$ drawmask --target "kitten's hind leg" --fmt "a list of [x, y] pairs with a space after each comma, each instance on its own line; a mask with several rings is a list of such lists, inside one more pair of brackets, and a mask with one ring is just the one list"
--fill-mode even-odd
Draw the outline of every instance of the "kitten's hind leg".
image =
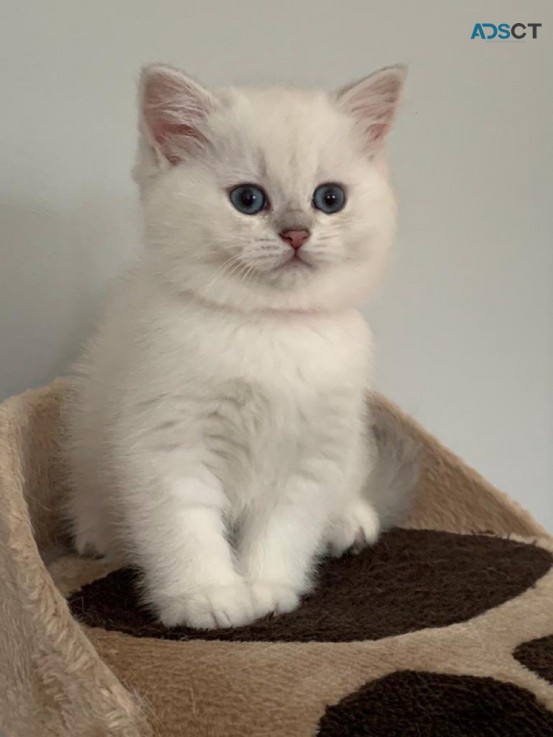
[[68, 514], [72, 528], [72, 534], [75, 548], [80, 555], [93, 556], [104, 556], [109, 552], [110, 540], [109, 528], [104, 510], [99, 503], [96, 495], [74, 492], [69, 499]]
[[333, 557], [340, 557], [347, 552], [358, 553], [364, 548], [375, 543], [379, 535], [380, 529], [380, 522], [377, 514], [373, 507], [366, 501], [359, 498], [352, 502], [345, 508], [340, 516], [334, 519], [327, 530], [326, 539], [328, 552]]

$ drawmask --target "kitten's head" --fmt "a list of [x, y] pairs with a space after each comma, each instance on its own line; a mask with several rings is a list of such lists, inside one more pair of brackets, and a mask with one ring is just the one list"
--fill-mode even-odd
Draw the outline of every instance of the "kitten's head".
[[179, 71], [162, 65], [145, 68], [140, 85], [141, 138], [135, 176], [142, 190], [148, 256], [161, 278], [179, 291], [192, 292], [203, 299], [245, 310], [325, 311], [345, 308], [363, 301], [381, 270], [394, 232], [395, 208], [384, 156], [384, 142], [393, 120], [405, 75], [403, 67], [386, 68], [353, 85], [334, 93], [282, 89], [206, 91]]

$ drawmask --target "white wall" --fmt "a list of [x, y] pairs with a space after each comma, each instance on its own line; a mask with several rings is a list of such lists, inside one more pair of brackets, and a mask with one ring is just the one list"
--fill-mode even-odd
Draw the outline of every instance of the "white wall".
[[[45, 0], [4, 4], [0, 28], [1, 148], [0, 333], [0, 397], [48, 381], [66, 367], [91, 323], [103, 286], [137, 247], [134, 220], [134, 189], [128, 175], [134, 151], [134, 82], [141, 63], [160, 59], [182, 66], [209, 84], [269, 81], [336, 86], [394, 61], [407, 61], [411, 69], [406, 103], [391, 145], [401, 204], [401, 229], [396, 266], [369, 313], [378, 339], [378, 384], [481, 472], [532, 510], [541, 521], [553, 529], [553, 368], [552, 127], [553, 7], [551, 2], [487, 1], [485, 15], [480, 2], [333, 0], [216, 0], [125, 0], [109, 1]], [[539, 39], [516, 44], [470, 41], [470, 32], [475, 21], [543, 22]]]

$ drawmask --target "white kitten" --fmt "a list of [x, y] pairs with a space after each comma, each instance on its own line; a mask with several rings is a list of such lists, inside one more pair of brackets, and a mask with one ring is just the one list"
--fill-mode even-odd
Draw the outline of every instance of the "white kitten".
[[135, 176], [142, 192], [146, 250], [134, 272], [118, 287], [104, 319], [84, 354], [67, 407], [67, 456], [73, 491], [69, 510], [78, 550], [120, 555], [143, 570], [146, 597], [164, 623], [206, 628], [245, 624], [267, 613], [291, 611], [310, 587], [315, 557], [329, 547], [336, 555], [376, 540], [380, 518], [370, 502], [375, 456], [367, 415], [371, 345], [369, 329], [357, 309], [381, 271], [394, 232], [395, 208], [382, 148], [393, 118], [405, 75], [401, 67], [386, 68], [337, 94], [280, 89], [206, 91], [177, 70], [157, 65], [144, 70], [140, 90], [141, 138]]

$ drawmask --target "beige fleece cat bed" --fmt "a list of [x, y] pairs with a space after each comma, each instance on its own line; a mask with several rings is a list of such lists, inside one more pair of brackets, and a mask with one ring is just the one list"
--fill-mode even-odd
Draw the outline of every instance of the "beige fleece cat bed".
[[137, 602], [133, 570], [109, 570], [105, 562], [66, 555], [46, 567], [40, 556], [58, 537], [63, 486], [57, 446], [60, 401], [66, 384], [61, 381], [9, 400], [0, 407], [0, 722], [9, 737], [86, 737], [156, 735], [160, 737], [287, 737], [317, 735], [324, 737], [488, 737], [553, 737], [553, 540], [529, 515], [492, 487], [392, 405], [376, 397], [378, 408], [410, 433], [422, 447], [423, 465], [414, 510], [405, 529], [389, 531], [373, 549], [322, 565], [317, 591], [295, 612], [238, 629], [204, 633], [183, 628], [164, 629]]

